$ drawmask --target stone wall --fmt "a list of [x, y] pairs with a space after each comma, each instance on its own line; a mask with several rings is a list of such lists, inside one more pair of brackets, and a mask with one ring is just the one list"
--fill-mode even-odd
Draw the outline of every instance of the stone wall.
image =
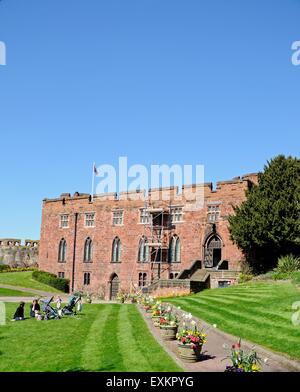
[[39, 241], [33, 240], [25, 240], [24, 244], [23, 246], [20, 239], [0, 239], [0, 264], [8, 265], [12, 267], [22, 267], [37, 266], [38, 264], [39, 245]]

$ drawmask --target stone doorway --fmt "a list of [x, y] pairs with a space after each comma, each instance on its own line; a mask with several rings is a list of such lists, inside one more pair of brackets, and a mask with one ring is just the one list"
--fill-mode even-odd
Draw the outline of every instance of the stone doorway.
[[120, 285], [120, 281], [118, 275], [116, 274], [114, 274], [111, 279], [110, 284], [110, 300], [115, 300], [117, 297], [119, 290]]
[[204, 253], [204, 263], [205, 267], [210, 268], [216, 267], [222, 259], [222, 242], [219, 236], [215, 234], [213, 235], [207, 239], [205, 246]]

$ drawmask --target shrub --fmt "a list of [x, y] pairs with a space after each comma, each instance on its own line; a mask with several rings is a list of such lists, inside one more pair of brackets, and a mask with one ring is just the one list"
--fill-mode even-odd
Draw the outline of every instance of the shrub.
[[8, 265], [0, 265], [0, 272], [7, 272], [10, 268]]
[[238, 282], [241, 283], [242, 283], [252, 280], [254, 276], [250, 273], [246, 274], [248, 273], [240, 273], [238, 278]]
[[43, 271], [35, 270], [32, 275], [33, 279], [62, 291], [64, 292], [68, 292], [69, 290], [69, 279], [59, 278], [54, 274]]
[[300, 258], [298, 257], [293, 256], [292, 254], [284, 256], [283, 256], [279, 258], [276, 270], [276, 272], [284, 273], [293, 272], [299, 270], [300, 270]]

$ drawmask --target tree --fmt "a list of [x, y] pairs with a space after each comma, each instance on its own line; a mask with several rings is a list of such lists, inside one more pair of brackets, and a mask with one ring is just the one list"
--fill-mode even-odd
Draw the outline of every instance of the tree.
[[275, 266], [277, 261], [278, 257], [292, 253], [296, 255], [300, 255], [300, 160], [296, 158], [279, 155], [266, 164], [263, 173], [259, 173], [259, 178], [258, 185], [254, 184], [246, 194], [246, 200], [239, 206], [235, 208], [235, 214], [229, 217], [229, 229], [231, 234], [231, 238], [244, 253], [250, 264], [258, 271], [265, 271]]

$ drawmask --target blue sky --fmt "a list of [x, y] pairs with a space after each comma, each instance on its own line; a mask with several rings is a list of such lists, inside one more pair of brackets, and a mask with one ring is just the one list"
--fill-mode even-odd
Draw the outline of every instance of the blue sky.
[[7, 66], [0, 66], [0, 141], [1, 145], [0, 220], [0, 237], [39, 238], [41, 207], [43, 197], [55, 197], [64, 192], [91, 192], [91, 162], [116, 164], [119, 156], [127, 156], [130, 164], [205, 164], [205, 181], [225, 180], [242, 174], [261, 170], [268, 159], [280, 153], [299, 155], [299, 128], [300, 68], [291, 64], [291, 43], [300, 39], [300, 0], [207, 1], [191, 0], [43, 0], [1, 0], [0, 5], [0, 40], [7, 45]]

